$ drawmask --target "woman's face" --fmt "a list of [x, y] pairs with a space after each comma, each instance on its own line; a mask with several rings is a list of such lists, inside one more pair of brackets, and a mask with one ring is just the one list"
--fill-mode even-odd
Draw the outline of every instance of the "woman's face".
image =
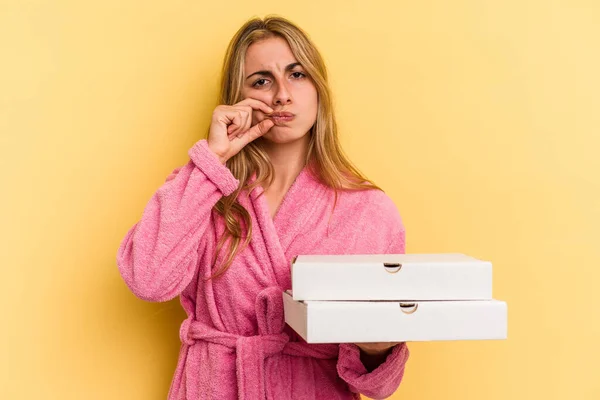
[[[286, 40], [279, 37], [262, 40], [251, 44], [247, 50], [244, 71], [244, 81], [242, 92], [242, 98], [252, 98], [262, 101], [278, 112], [288, 112], [293, 114], [292, 120], [281, 120], [273, 118], [275, 125], [262, 137], [275, 143], [288, 143], [304, 137], [316, 121], [318, 102], [318, 96], [316, 88], [312, 80], [295, 58]], [[254, 110], [252, 126], [266, 118], [264, 113]]]

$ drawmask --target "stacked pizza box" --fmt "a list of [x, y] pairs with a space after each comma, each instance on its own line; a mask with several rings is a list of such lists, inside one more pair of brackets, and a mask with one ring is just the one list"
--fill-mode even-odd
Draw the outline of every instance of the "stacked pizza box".
[[283, 293], [285, 321], [309, 343], [347, 343], [502, 339], [507, 339], [507, 302], [492, 298], [492, 263], [462, 254], [447, 254], [299, 255], [292, 263], [292, 290]]

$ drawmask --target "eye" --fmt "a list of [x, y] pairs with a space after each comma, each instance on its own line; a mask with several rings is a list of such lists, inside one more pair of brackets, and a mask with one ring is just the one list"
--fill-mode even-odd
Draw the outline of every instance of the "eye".
[[[269, 80], [262, 78], [260, 79], [259, 79], [252, 84], [252, 87], [257, 88], [268, 85], [265, 83], [260, 83]], [[296, 79], [302, 79], [307, 76], [303, 73], [298, 71], [294, 72], [292, 74], [295, 78]]]
[[260, 87], [265, 85], [263, 84], [258, 84], [259, 82], [267, 80], [263, 78], [258, 80], [252, 84], [252, 87]]

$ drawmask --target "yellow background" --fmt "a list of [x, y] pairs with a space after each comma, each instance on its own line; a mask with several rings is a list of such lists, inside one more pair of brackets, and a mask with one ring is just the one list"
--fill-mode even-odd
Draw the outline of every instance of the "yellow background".
[[600, 172], [600, 6], [596, 1], [494, 0], [245, 2], [157, 1], [2, 1], [0, 8], [0, 126], [2, 306], [0, 399], [165, 399], [179, 350], [178, 327], [184, 316], [177, 300], [162, 304], [139, 301], [127, 289], [116, 270], [116, 251], [127, 230], [138, 220], [148, 199], [174, 168], [187, 162], [187, 150], [205, 133], [215, 101], [222, 56], [232, 35], [248, 17], [276, 13], [294, 20], [310, 34], [328, 63], [345, 149], [362, 170], [393, 197], [406, 223], [408, 252], [461, 252], [493, 261], [494, 297], [509, 302], [509, 339], [504, 341], [410, 343], [411, 357], [395, 399], [600, 399], [600, 313], [597, 287], [599, 279]]

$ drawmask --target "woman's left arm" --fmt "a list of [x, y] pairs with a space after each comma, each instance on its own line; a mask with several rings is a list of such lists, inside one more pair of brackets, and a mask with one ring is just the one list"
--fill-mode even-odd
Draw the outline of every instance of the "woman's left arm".
[[[359, 344], [347, 343], [340, 344], [337, 368], [339, 376], [348, 384], [351, 391], [362, 394], [374, 399], [383, 399], [392, 395], [398, 388], [402, 380], [406, 363], [409, 356], [409, 352], [406, 342], [399, 343], [374, 343], [370, 344], [364, 343]], [[405, 230], [401, 223], [399, 231], [391, 237], [391, 242], [385, 254], [405, 254]]]
[[380, 343], [356, 343], [356, 345], [360, 350], [360, 358], [367, 371], [371, 372], [382, 364], [387, 358], [387, 357], [392, 351], [395, 346], [402, 343], [394, 342], [396, 343], [387, 343], [384, 342]]
[[[369, 361], [366, 361], [364, 352], [356, 344], [348, 343], [340, 344], [339, 354], [337, 366], [337, 370], [340, 377], [347, 382], [351, 391], [362, 394], [374, 399], [383, 399], [392, 395], [398, 389], [403, 377], [405, 364], [409, 356], [409, 351], [407, 345], [403, 342], [395, 345], [381, 355], [382, 361], [376, 359], [374, 364], [369, 365]], [[376, 362], [381, 362], [379, 365], [375, 366]]]

